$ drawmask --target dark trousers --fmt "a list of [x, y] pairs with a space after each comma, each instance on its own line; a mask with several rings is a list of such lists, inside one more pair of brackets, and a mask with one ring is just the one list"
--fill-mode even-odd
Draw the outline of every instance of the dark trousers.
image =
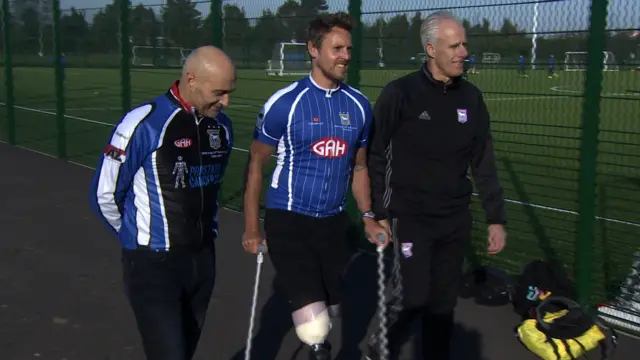
[[392, 219], [392, 229], [396, 262], [394, 266], [394, 289], [392, 299], [389, 305], [389, 318], [388, 339], [391, 358], [397, 357], [413, 321], [421, 319], [423, 324], [422, 331], [423, 358], [433, 360], [445, 360], [450, 358], [450, 345], [454, 323], [454, 309], [457, 303], [465, 256], [469, 245], [472, 220], [469, 212], [465, 211], [447, 218], [434, 218], [420, 219], [400, 216]]
[[147, 360], [190, 360], [194, 355], [204, 322], [215, 280], [215, 251], [212, 245], [198, 251], [182, 251], [156, 252], [140, 250], [123, 250], [123, 276], [125, 292], [134, 312]]

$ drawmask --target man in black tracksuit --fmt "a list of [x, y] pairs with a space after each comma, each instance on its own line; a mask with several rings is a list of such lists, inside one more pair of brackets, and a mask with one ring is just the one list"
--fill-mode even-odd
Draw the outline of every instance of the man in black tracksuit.
[[[469, 166], [478, 189], [489, 227], [488, 253], [494, 254], [502, 250], [506, 241], [504, 200], [495, 164], [488, 112], [480, 90], [462, 77], [464, 60], [467, 54], [464, 30], [456, 18], [445, 12], [439, 12], [424, 20], [420, 34], [429, 60], [420, 70], [390, 82], [383, 90], [375, 105], [368, 164], [371, 180], [373, 209], [378, 220], [390, 230], [396, 254], [396, 290], [390, 305], [388, 341], [392, 360], [398, 352], [409, 325], [414, 319], [421, 318], [423, 322], [423, 359], [437, 360], [450, 358], [449, 344], [453, 328], [453, 311], [456, 304], [464, 259], [469, 246], [472, 223], [470, 208], [472, 184], [468, 174]], [[372, 341], [369, 351], [368, 359], [379, 359], [379, 351]]]

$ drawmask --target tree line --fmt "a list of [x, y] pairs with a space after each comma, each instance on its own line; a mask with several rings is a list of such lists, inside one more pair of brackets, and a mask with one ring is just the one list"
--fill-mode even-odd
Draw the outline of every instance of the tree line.
[[[274, 58], [274, 45], [280, 42], [303, 41], [307, 21], [318, 14], [330, 10], [325, 0], [287, 0], [276, 10], [264, 9], [258, 18], [248, 18], [244, 9], [232, 4], [224, 4], [222, 25], [224, 37], [224, 48], [241, 67], [264, 67], [266, 61]], [[192, 0], [167, 0], [163, 7], [148, 7], [138, 5], [131, 8], [128, 18], [131, 46], [144, 46], [160, 49], [170, 47], [190, 49], [213, 41], [213, 24], [219, 23], [211, 14], [203, 15]], [[423, 52], [419, 37], [419, 27], [425, 15], [418, 12], [414, 14], [401, 13], [378, 17], [374, 22], [363, 23], [361, 49], [363, 68], [376, 67], [382, 59], [387, 68], [414, 67]], [[60, 19], [61, 49], [68, 58], [112, 55], [115, 59], [120, 51], [120, 0], [113, 0], [103, 8], [90, 12], [73, 8], [63, 11]], [[11, 18], [13, 52], [20, 55], [53, 54], [53, 33], [49, 0], [13, 0]], [[467, 31], [470, 50], [481, 61], [482, 53], [499, 53], [502, 63], [514, 63], [521, 54], [531, 59], [532, 34], [506, 17], [500, 26], [493, 26], [486, 18], [476, 25], [463, 18], [463, 24]], [[567, 51], [586, 51], [587, 32], [570, 33], [537, 35], [537, 60], [544, 64], [553, 53], [561, 63]], [[607, 50], [613, 52], [619, 63], [636, 53], [638, 43], [626, 32], [611, 31], [607, 38]], [[179, 51], [166, 55], [179, 57]]]

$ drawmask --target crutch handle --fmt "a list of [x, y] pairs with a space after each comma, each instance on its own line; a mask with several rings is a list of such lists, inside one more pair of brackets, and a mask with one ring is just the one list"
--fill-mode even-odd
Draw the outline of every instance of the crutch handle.
[[259, 244], [258, 247], [258, 253], [260, 253], [264, 254], [268, 252], [267, 249], [267, 247], [263, 244]]

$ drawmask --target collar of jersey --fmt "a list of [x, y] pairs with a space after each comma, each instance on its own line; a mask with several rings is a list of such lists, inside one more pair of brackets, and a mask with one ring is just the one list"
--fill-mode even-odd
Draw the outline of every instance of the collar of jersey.
[[441, 87], [453, 88], [458, 86], [460, 82], [461, 77], [457, 77], [453, 78], [446, 82], [439, 80], [435, 79], [430, 71], [427, 66], [427, 65], [426, 61], [422, 67], [422, 71], [425, 76], [429, 82], [436, 86]]
[[329, 97], [333, 95], [335, 93], [341, 90], [341, 83], [338, 83], [336, 87], [332, 89], [327, 89], [322, 87], [314, 81], [310, 74], [308, 78], [308, 80], [314, 88], [325, 93], [325, 96]]
[[179, 86], [179, 80], [173, 83], [169, 91], [173, 99], [177, 101], [178, 105], [181, 107], [190, 114], [195, 114], [195, 108], [190, 104], [183, 99], [180, 94], [178, 84]]

